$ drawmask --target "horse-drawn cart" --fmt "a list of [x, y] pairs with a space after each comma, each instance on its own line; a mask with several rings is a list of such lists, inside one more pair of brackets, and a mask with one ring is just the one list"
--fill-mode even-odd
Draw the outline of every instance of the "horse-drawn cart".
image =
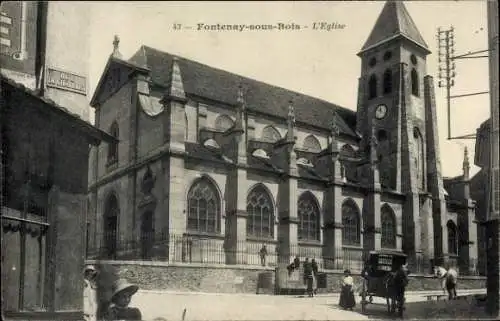
[[386, 299], [387, 307], [389, 313], [395, 313], [396, 307], [400, 316], [403, 313], [405, 300], [404, 295], [405, 288], [408, 282], [408, 276], [409, 272], [406, 267], [407, 256], [401, 252], [379, 251], [371, 251], [362, 273], [363, 280], [362, 289], [360, 294], [362, 298], [361, 303], [363, 314], [366, 309], [366, 305], [373, 303], [373, 297], [380, 297]]

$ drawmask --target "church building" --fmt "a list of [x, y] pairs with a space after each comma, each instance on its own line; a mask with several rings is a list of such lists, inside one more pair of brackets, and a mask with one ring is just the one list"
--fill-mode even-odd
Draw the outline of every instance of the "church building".
[[99, 248], [101, 258], [116, 259], [128, 258], [166, 261], [253, 265], [262, 264], [259, 254], [265, 244], [268, 265], [291, 262], [295, 256], [315, 258], [324, 269], [358, 269], [369, 250], [387, 250], [406, 253], [415, 272], [427, 272], [433, 263], [457, 265], [462, 273], [471, 270], [477, 257], [477, 229], [474, 221], [475, 207], [468, 190], [468, 165], [464, 166], [464, 175], [449, 182], [442, 178], [433, 77], [427, 74], [426, 61], [431, 52], [402, 2], [388, 1], [358, 55], [361, 60], [357, 112], [326, 101], [228, 72], [143, 45], [129, 60], [123, 59], [118, 49], [118, 37], [92, 99], [97, 127], [117, 138], [117, 143], [99, 145], [91, 151], [89, 199], [89, 248]]

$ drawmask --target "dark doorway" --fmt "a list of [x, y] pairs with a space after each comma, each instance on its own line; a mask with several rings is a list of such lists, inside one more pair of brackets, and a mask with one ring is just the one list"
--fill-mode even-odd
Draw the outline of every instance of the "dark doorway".
[[104, 222], [104, 236], [105, 254], [106, 258], [111, 259], [116, 259], [117, 251], [117, 228], [119, 209], [118, 202], [116, 196], [112, 195], [108, 198], [106, 204], [106, 208]]
[[154, 221], [153, 212], [148, 211], [143, 214], [142, 218], [141, 229], [141, 239], [142, 259], [148, 260], [152, 258], [152, 253], [154, 242]]

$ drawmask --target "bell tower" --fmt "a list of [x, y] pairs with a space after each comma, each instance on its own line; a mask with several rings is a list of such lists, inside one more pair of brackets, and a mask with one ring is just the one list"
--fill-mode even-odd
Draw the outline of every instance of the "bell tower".
[[[430, 51], [403, 3], [398, 1], [387, 1], [384, 6], [367, 40], [358, 55], [361, 59], [361, 75], [359, 79], [359, 87], [357, 113], [358, 117], [357, 131], [363, 135], [362, 148], [368, 148], [370, 138], [374, 132], [378, 142], [377, 156], [381, 187], [404, 194], [406, 199], [402, 215], [398, 220], [403, 232], [402, 249], [413, 257], [420, 256], [422, 246], [432, 249], [425, 256], [433, 257], [433, 225], [430, 204], [426, 205], [428, 210], [424, 209], [425, 196], [429, 190], [428, 179], [435, 170], [428, 167], [427, 154], [430, 147], [432, 156], [439, 157], [436, 146], [427, 146], [428, 122], [432, 121], [433, 115], [426, 112], [427, 107], [434, 109], [434, 100], [431, 104], [426, 103], [434, 89], [426, 83], [433, 78], [426, 76], [426, 58]], [[435, 127], [430, 132], [435, 133]]]
[[[358, 131], [366, 138], [370, 137], [373, 125], [379, 142], [378, 151], [381, 185], [399, 191], [411, 189], [410, 185], [403, 187], [404, 183], [403, 176], [407, 174], [401, 170], [404, 163], [402, 152], [409, 153], [411, 165], [416, 167], [414, 173], [418, 190], [426, 190], [425, 178], [425, 141], [424, 76], [426, 72], [426, 56], [430, 53], [426, 44], [415, 25], [406, 8], [402, 2], [388, 1], [383, 8], [370, 35], [358, 55], [362, 62], [359, 88], [358, 109]], [[411, 150], [406, 150], [408, 145], [413, 145]], [[402, 140], [408, 140], [407, 144]], [[403, 134], [403, 130], [408, 131]]]

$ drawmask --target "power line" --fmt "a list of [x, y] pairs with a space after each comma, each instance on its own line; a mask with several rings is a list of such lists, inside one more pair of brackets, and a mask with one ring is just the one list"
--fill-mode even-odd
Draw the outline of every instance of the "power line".
[[486, 58], [490, 56], [486, 55], [478, 55], [492, 50], [480, 50], [472, 52], [470, 51], [464, 54], [455, 55], [455, 42], [454, 27], [452, 26], [448, 29], [442, 29], [440, 26], [437, 31], [438, 51], [438, 80], [439, 78], [438, 87], [446, 89], [447, 118], [448, 126], [448, 140], [457, 139], [475, 139], [475, 134], [470, 134], [452, 137], [451, 132], [451, 99], [486, 94], [490, 91], [485, 91], [456, 95], [451, 96], [451, 88], [455, 86], [456, 68], [456, 60], [471, 59]]

